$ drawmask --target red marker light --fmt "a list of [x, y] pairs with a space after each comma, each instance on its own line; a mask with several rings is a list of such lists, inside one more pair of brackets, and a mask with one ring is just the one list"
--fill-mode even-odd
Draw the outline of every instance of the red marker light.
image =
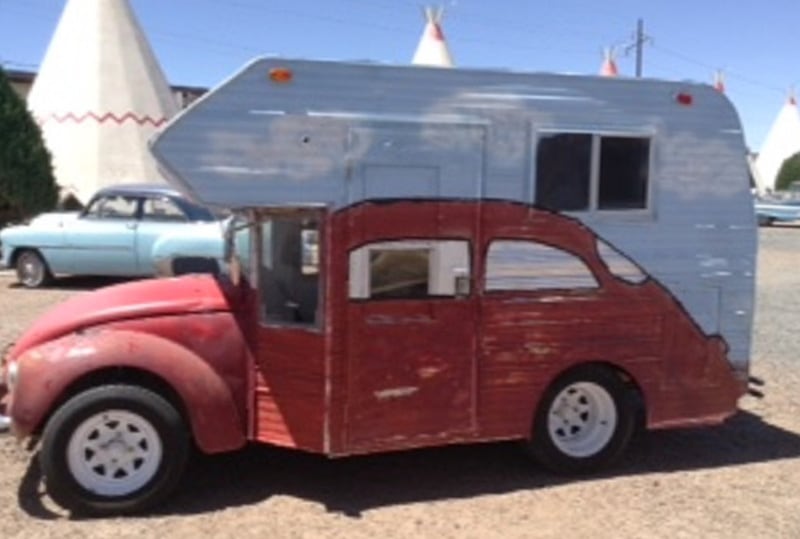
[[675, 97], [676, 101], [681, 105], [685, 106], [689, 106], [693, 105], [693, 97], [691, 94], [684, 92], [680, 92]]
[[278, 67], [270, 70], [269, 75], [270, 80], [274, 82], [279, 84], [283, 84], [291, 82], [293, 78], [293, 72], [288, 68], [282, 68]]

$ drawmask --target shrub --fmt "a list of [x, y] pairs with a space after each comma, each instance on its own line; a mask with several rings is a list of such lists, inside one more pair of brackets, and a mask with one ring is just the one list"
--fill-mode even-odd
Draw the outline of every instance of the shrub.
[[40, 130], [27, 110], [24, 100], [15, 93], [3, 69], [0, 66], [0, 224], [23, 219], [30, 216], [53, 208], [57, 202], [58, 190], [52, 170], [51, 157], [44, 144]]

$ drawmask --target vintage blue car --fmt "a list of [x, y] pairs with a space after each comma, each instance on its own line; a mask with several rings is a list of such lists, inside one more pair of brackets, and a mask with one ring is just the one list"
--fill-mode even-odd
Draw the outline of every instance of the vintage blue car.
[[760, 199], [755, 201], [754, 207], [759, 226], [770, 226], [777, 222], [793, 222], [800, 221], [800, 200], [795, 199], [785, 200], [772, 200]]
[[173, 188], [162, 184], [128, 184], [102, 189], [93, 197], [83, 211], [41, 214], [25, 225], [12, 226], [0, 231], [0, 246], [3, 266], [15, 269], [20, 283], [27, 288], [41, 287], [49, 283], [55, 275], [149, 276], [160, 274], [173, 257], [200, 254], [213, 257], [222, 257], [224, 221], [208, 209], [191, 202]]

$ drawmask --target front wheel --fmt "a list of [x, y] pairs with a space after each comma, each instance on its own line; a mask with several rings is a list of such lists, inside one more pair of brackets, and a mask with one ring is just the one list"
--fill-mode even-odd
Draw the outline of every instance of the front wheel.
[[15, 266], [17, 277], [20, 283], [27, 288], [38, 288], [47, 285], [52, 280], [52, 276], [46, 262], [41, 255], [35, 250], [28, 249], [21, 252], [17, 257]]
[[138, 512], [156, 503], [172, 490], [180, 478], [187, 458], [189, 444], [187, 432], [180, 414], [168, 401], [150, 390], [133, 386], [115, 385], [98, 387], [79, 394], [68, 401], [56, 411], [45, 427], [39, 458], [48, 494], [60, 505], [78, 514], [106, 515]]
[[636, 407], [631, 390], [612, 370], [598, 366], [590, 366], [571, 372], [557, 380], [545, 393], [536, 414], [529, 448], [534, 457], [551, 470], [560, 473], [587, 473], [607, 466], [623, 453], [635, 429]]

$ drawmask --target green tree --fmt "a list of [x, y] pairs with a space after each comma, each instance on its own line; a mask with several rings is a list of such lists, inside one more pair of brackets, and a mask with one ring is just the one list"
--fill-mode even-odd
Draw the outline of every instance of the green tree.
[[800, 182], [800, 151], [784, 161], [779, 171], [776, 181], [776, 190], [783, 190], [788, 189], [791, 183], [796, 182]]
[[23, 99], [15, 93], [2, 67], [0, 67], [0, 223], [19, 220], [54, 207], [58, 198], [58, 190], [52, 170], [50, 155], [45, 146], [39, 128], [27, 110]]

